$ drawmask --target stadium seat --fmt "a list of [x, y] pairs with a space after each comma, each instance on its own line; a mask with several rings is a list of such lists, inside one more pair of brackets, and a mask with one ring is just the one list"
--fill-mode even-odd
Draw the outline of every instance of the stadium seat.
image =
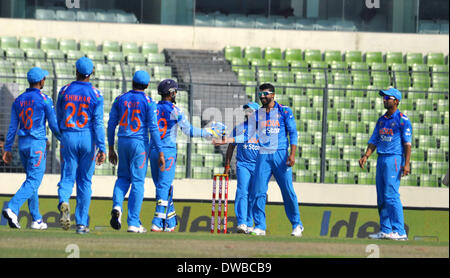
[[439, 136], [441, 137], [437, 139], [439, 148], [445, 150], [449, 150], [449, 137], [447, 136]]
[[95, 62], [102, 62], [102, 64], [105, 60], [105, 54], [103, 52], [99, 51], [87, 51], [86, 54], [86, 56]]
[[276, 71], [280, 72], [281, 71], [289, 71], [289, 65], [287, 61], [283, 60], [269, 60], [270, 68], [272, 71]]
[[362, 56], [362, 52], [357, 50], [347, 50], [344, 55], [344, 61], [348, 62], [346, 63], [359, 62], [363, 62]]
[[342, 62], [342, 56], [341, 51], [337, 50], [326, 50], [324, 53], [324, 61], [329, 62], [327, 63], [336, 62]]
[[227, 60], [231, 61], [232, 58], [241, 58], [242, 56], [242, 52], [241, 47], [237, 46], [234, 46], [228, 45], [224, 47], [224, 55]]
[[288, 83], [294, 83], [295, 80], [294, 75], [292, 72], [280, 71], [276, 71], [275, 74], [277, 82]]
[[77, 50], [68, 50], [66, 56], [67, 54], [67, 59], [68, 61], [73, 60], [78, 60], [80, 57], [85, 56], [85, 53], [81, 51]]
[[328, 64], [324, 61], [311, 61], [310, 66], [310, 71], [313, 73], [324, 73], [328, 71]]
[[306, 62], [321, 61], [322, 61], [322, 55], [320, 50], [316, 49], [306, 49], [304, 52], [304, 59]]
[[117, 22], [117, 20], [116, 13], [112, 12], [102, 11], [97, 11], [96, 14], [95, 21], [102, 22], [109, 22], [114, 23], [112, 22]]
[[267, 70], [269, 69], [269, 65], [267, 60], [260, 58], [250, 58], [248, 60], [252, 69], [256, 70], [257, 67], [260, 70]]
[[75, 11], [71, 10], [56, 10], [55, 13], [55, 19], [57, 20], [72, 21], [76, 21], [77, 19], [77, 15]]
[[[428, 97], [428, 98], [434, 100], [435, 102], [437, 98], [437, 102], [436, 105], [437, 111], [444, 112], [449, 110], [449, 100], [444, 97], [439, 98], [433, 97], [430, 96], [431, 94], [429, 90]], [[437, 95], [444, 96], [444, 94], [436, 94], [438, 93], [434, 94]], [[448, 93], [447, 96], [448, 98]]]
[[[316, 159], [320, 157], [320, 147], [316, 145], [300, 144], [299, 145], [301, 156], [303, 158], [312, 158]], [[309, 162], [311, 162], [310, 160]], [[310, 168], [309, 170], [311, 170]]]
[[441, 76], [448, 77], [448, 74], [449, 70], [448, 65], [445, 65], [435, 64], [431, 66], [432, 77], [433, 76]]
[[102, 50], [104, 53], [113, 52], [121, 52], [120, 47], [120, 45], [118, 41], [105, 40], [102, 44]]
[[428, 53], [425, 57], [428, 65], [444, 65], [445, 63], [445, 58], [443, 53]]
[[[340, 133], [346, 130], [344, 130], [339, 133], [336, 133], [335, 136], [335, 145], [340, 146], [346, 146], [346, 145], [354, 147], [353, 146], [353, 136], [350, 134], [344, 133]], [[345, 156], [345, 152], [343, 152], [344, 159], [346, 159]]]
[[5, 51], [5, 56], [8, 58], [17, 58], [24, 59], [25, 55], [25, 51], [19, 48], [7, 48]]
[[369, 185], [374, 185], [375, 183], [375, 174], [367, 172], [359, 172], [361, 173], [357, 173], [357, 176], [358, 184]]
[[432, 101], [427, 99], [417, 99], [415, 100], [416, 108], [418, 108], [422, 111], [433, 111], [434, 109], [434, 105]]
[[395, 76], [400, 76], [400, 75], [404, 76], [408, 76], [409, 78], [409, 70], [408, 65], [404, 64], [393, 63], [392, 65], [391, 63], [391, 70], [394, 72]]
[[[300, 109], [301, 113], [301, 118], [302, 120], [306, 120], [306, 125], [308, 133], [309, 132], [321, 132], [322, 130], [322, 124], [321, 120], [317, 120], [318, 116], [314, 114], [315, 112], [315, 108], [311, 108], [305, 109], [305, 107], [301, 107]], [[303, 112], [307, 112], [310, 114], [303, 114]], [[308, 110], [312, 110], [313, 111], [308, 111]]]
[[146, 55], [150, 53], [158, 53], [158, 45], [157, 43], [147, 42], [143, 42], [141, 48], [141, 53], [144, 55]]
[[446, 156], [445, 152], [441, 149], [436, 149], [432, 148], [427, 150], [427, 160], [425, 161], [432, 162], [446, 162]]
[[302, 61], [303, 59], [303, 55], [301, 49], [297, 49], [287, 48], [284, 53], [284, 59], [287, 61]]
[[370, 51], [365, 53], [365, 62], [368, 64], [379, 63], [383, 63], [383, 57], [381, 52], [377, 51]]
[[372, 76], [372, 84], [376, 87], [382, 89], [387, 89], [390, 85], [391, 87], [391, 80], [389, 74], [380, 74], [382, 73], [375, 75]]
[[435, 148], [437, 148], [437, 142], [436, 137], [432, 136], [423, 135], [419, 135], [417, 139], [417, 137], [416, 135], [417, 141], [418, 141], [416, 146], [417, 146], [422, 149]]
[[327, 171], [332, 172], [346, 172], [347, 170], [347, 164], [345, 160], [333, 159], [328, 159], [326, 160], [327, 164]]
[[160, 64], [165, 63], [165, 58], [164, 54], [160, 53], [148, 53], [146, 57], [149, 64], [150, 63], [155, 63]]
[[305, 89], [299, 86], [305, 86], [304, 83], [288, 83], [286, 88], [285, 91], [286, 94], [292, 96], [299, 95], [303, 95], [304, 90]]
[[428, 175], [430, 171], [430, 168], [428, 162], [422, 161], [411, 161], [411, 174], [421, 175], [422, 174], [426, 174]]
[[338, 73], [333, 73], [332, 76], [333, 84], [337, 85], [341, 85], [345, 88], [347, 85], [351, 85], [352, 81], [351, 80], [351, 76], [350, 74], [337, 72]]
[[126, 59], [129, 64], [145, 64], [145, 58], [143, 54], [141, 53], [128, 53], [128, 55], [126, 55]]
[[24, 49], [33, 49], [37, 48], [37, 42], [35, 38], [33, 37], [21, 37], [19, 40], [19, 48]]
[[49, 49], [45, 51], [47, 60], [48, 59], [63, 60], [65, 59], [65, 55], [61, 50], [55, 49]]
[[314, 174], [312, 171], [302, 170], [298, 170], [294, 173], [296, 173], [296, 179], [295, 177], [296, 182], [309, 183], [313, 183], [314, 181]]
[[356, 184], [356, 181], [357, 179], [355, 174], [348, 172], [338, 172], [337, 175], [337, 183], [340, 184]]
[[438, 180], [437, 176], [433, 175], [423, 174], [419, 176], [420, 182], [420, 186], [423, 187], [438, 187]]
[[80, 10], [76, 12], [76, 20], [79, 21], [89, 22], [90, 21], [95, 21], [96, 13], [92, 11], [86, 11]]
[[0, 46], [2, 49], [15, 48], [19, 48], [19, 43], [16, 37], [12, 36], [2, 36], [0, 40]]
[[44, 37], [40, 39], [40, 47], [42, 50], [53, 49], [58, 49], [58, 42], [56, 38]]
[[394, 52], [388, 51], [386, 54], [386, 64], [390, 65], [391, 66], [393, 64], [403, 64], [403, 54], [400, 52]]
[[411, 161], [425, 161], [425, 154], [426, 152], [422, 149], [418, 148], [420, 149], [414, 149], [411, 153]]
[[25, 52], [26, 56], [28, 60], [45, 60], [45, 56], [46, 56], [45, 52], [41, 49], [26, 49]]
[[418, 176], [413, 174], [408, 174], [410, 175], [404, 176], [402, 177], [400, 182], [400, 186], [417, 186], [419, 185]]
[[139, 22], [135, 14], [133, 13], [116, 13], [116, 19], [117, 23], [121, 23], [134, 24], [139, 23]]
[[394, 84], [393, 84], [395, 88], [407, 88], [411, 87], [411, 78], [408, 76], [410, 75], [395, 75], [394, 79], [393, 77]]
[[250, 69], [239, 69], [238, 72], [238, 80], [241, 82], [250, 81], [254, 81], [256, 80], [255, 71]]
[[423, 57], [422, 53], [407, 53], [406, 56], [406, 63], [409, 67], [410, 66], [414, 64], [423, 64]]
[[258, 70], [256, 73], [257, 81], [259, 81], [261, 83], [274, 82], [275, 78], [274, 72], [269, 70]]
[[346, 62], [340, 61], [331, 61], [329, 65], [330, 67], [330, 71], [333, 73], [348, 73], [348, 65]]
[[269, 60], [281, 60], [282, 58], [282, 53], [280, 48], [272, 47], [266, 47], [264, 50], [264, 59]]
[[80, 40], [79, 45], [80, 43], [80, 51], [86, 52], [91, 51], [97, 51], [97, 45], [96, 45], [94, 40]]
[[244, 56], [246, 59], [255, 58], [260, 59], [262, 58], [262, 54], [261, 49], [260, 47], [248, 46], [247, 45], [244, 49]]
[[375, 62], [370, 64], [371, 73], [372, 75], [381, 74], [379, 73], [383, 74], [387, 72], [389, 72], [388, 67], [389, 66], [385, 63], [381, 63]]
[[304, 61], [303, 61], [292, 60], [288, 62], [290, 65], [292, 73], [293, 72], [308, 72], [308, 63]]
[[139, 47], [136, 42], [122, 42], [121, 46], [121, 50], [124, 55], [127, 55], [131, 53], [139, 53]]
[[341, 149], [338, 147], [330, 145], [326, 145], [325, 155], [326, 159], [336, 161], [342, 161], [341, 158]]

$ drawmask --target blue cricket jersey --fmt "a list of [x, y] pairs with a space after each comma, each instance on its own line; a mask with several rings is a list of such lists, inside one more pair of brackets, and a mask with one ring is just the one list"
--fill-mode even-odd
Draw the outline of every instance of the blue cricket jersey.
[[248, 120], [236, 126], [233, 130], [233, 137], [243, 134], [244, 138], [244, 143], [233, 143], [234, 146], [237, 146], [236, 160], [239, 162], [254, 163], [256, 162], [256, 159], [259, 152], [259, 141], [257, 138], [256, 133], [252, 138], [248, 138]]
[[[177, 128], [178, 130], [178, 125], [183, 133], [190, 137], [209, 137], [210, 135], [201, 128], [193, 127], [190, 123], [182, 110], [170, 101], [159, 101], [157, 105], [157, 120], [161, 142], [164, 148], [176, 148]], [[152, 149], [155, 145], [152, 139]]]
[[410, 121], [406, 115], [401, 113], [398, 109], [389, 117], [386, 114], [380, 117], [377, 122], [372, 135], [368, 143], [376, 146], [378, 155], [379, 154], [389, 155], [394, 154], [399, 155], [403, 155], [404, 151], [403, 145], [406, 143], [411, 143], [412, 137], [412, 126]]
[[92, 131], [95, 135], [95, 142], [100, 151], [105, 152], [105, 135], [103, 117], [103, 104], [104, 102], [102, 93], [89, 82], [75, 81], [62, 87], [59, 93], [57, 103], [57, 118], [61, 132], [69, 131], [71, 132]]
[[[274, 107], [267, 114], [266, 108], [262, 107], [249, 117], [249, 131], [248, 136], [253, 137], [255, 133], [259, 141], [260, 153], [271, 153], [282, 150], [288, 150], [290, 145], [297, 145], [298, 142], [296, 124], [292, 111], [289, 107], [281, 105], [275, 101]], [[241, 136], [235, 136], [235, 143], [244, 143], [244, 136], [240, 135]]]
[[160, 152], [161, 141], [159, 138], [159, 133], [157, 123], [157, 112], [156, 103], [142, 91], [131, 90], [117, 97], [116, 98], [110, 110], [107, 132], [108, 142], [110, 146], [114, 145], [115, 138], [114, 137], [116, 126], [119, 124], [118, 137], [136, 138], [141, 139], [148, 143], [149, 139], [149, 132], [153, 141], [154, 139], [158, 151]]
[[14, 142], [14, 138], [17, 132], [19, 137], [30, 137], [39, 140], [47, 140], [46, 133], [46, 127], [45, 123], [48, 119], [49, 126], [53, 133], [54, 133], [58, 140], [60, 140], [60, 131], [57, 122], [52, 99], [37, 88], [28, 88], [25, 92], [18, 96], [12, 104], [11, 113], [11, 119], [9, 128], [4, 147], [5, 151], [10, 151]]

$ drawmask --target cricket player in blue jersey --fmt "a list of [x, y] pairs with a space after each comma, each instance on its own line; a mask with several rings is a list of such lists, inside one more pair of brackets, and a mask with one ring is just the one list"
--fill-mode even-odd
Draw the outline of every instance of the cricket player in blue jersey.
[[[295, 163], [295, 155], [297, 147], [297, 136], [296, 123], [291, 109], [278, 103], [274, 100], [275, 96], [275, 89], [273, 85], [269, 83], [264, 83], [259, 88], [259, 96], [262, 106], [248, 119], [248, 137], [252, 138], [256, 132], [260, 148], [256, 161], [254, 176], [255, 176], [254, 185], [249, 192], [255, 225], [253, 231], [249, 234], [264, 236], [266, 233], [266, 224], [265, 207], [267, 198], [268, 182], [273, 174], [281, 191], [286, 214], [292, 225], [292, 236], [301, 237], [304, 229], [300, 217], [297, 197], [293, 187], [292, 176], [292, 167]], [[231, 142], [240, 143], [244, 143], [244, 136], [238, 135], [230, 139]], [[214, 141], [215, 144], [224, 144], [228, 139], [220, 142]]]
[[404, 225], [403, 209], [400, 197], [399, 190], [401, 177], [410, 174], [410, 166], [412, 127], [411, 123], [407, 116], [403, 114], [397, 109], [402, 97], [401, 92], [394, 88], [390, 88], [387, 90], [382, 90], [378, 93], [383, 96], [384, 106], [387, 110], [385, 114], [378, 119], [372, 135], [368, 143], [368, 147], [364, 155], [358, 162], [363, 169], [367, 160], [376, 149], [378, 154], [376, 172], [377, 203], [380, 220], [380, 232], [369, 235], [369, 238], [378, 239], [408, 240]]
[[232, 143], [228, 145], [225, 161], [225, 169], [224, 174], [230, 174], [230, 164], [234, 150], [237, 146], [236, 161], [236, 169], [237, 185], [235, 199], [235, 213], [237, 220], [237, 232], [247, 234], [253, 230], [253, 219], [251, 207], [251, 200], [249, 200], [249, 190], [253, 185], [256, 160], [259, 150], [258, 137], [248, 138], [248, 117], [260, 108], [260, 105], [255, 102], [249, 102], [243, 106], [245, 117], [245, 121], [237, 126], [233, 130], [233, 136], [237, 136], [239, 134], [244, 134], [244, 143]]
[[157, 125], [156, 103], [148, 96], [145, 93], [150, 81], [150, 75], [145, 71], [136, 71], [133, 77], [133, 89], [126, 93], [122, 94], [116, 98], [112, 106], [109, 117], [107, 133], [109, 148], [109, 161], [116, 166], [117, 162], [117, 155], [114, 149], [115, 133], [116, 126], [119, 125], [118, 136], [118, 177], [114, 187], [113, 196], [113, 208], [111, 214], [110, 225], [115, 229], [119, 230], [121, 226], [122, 205], [126, 194], [131, 187], [128, 202], [128, 216], [127, 220], [128, 228], [127, 232], [144, 233], [148, 230], [141, 224], [140, 217], [141, 208], [144, 197], [144, 187], [145, 179], [148, 167], [149, 143], [149, 131], [155, 143], [155, 149], [157, 153], [157, 158], [154, 162], [163, 170], [165, 166], [164, 154], [161, 149], [161, 142], [159, 132]]
[[[151, 163], [152, 178], [156, 188], [156, 202], [155, 215], [152, 221], [152, 226], [151, 230], [154, 232], [172, 232], [176, 229], [177, 221], [176, 214], [173, 203], [173, 188], [172, 184], [175, 174], [177, 155], [176, 141], [178, 125], [184, 134], [190, 137], [200, 137], [207, 138], [218, 137], [224, 135], [226, 127], [220, 123], [213, 123], [210, 128], [195, 128], [190, 124], [182, 110], [175, 105], [178, 86], [177, 82], [171, 79], [164, 79], [158, 86], [158, 92], [161, 96], [161, 101], [158, 102], [157, 107], [158, 128], [159, 128], [163, 151], [165, 155], [165, 169], [161, 169], [156, 167], [155, 163]], [[152, 162], [158, 160], [158, 155], [157, 144], [152, 136], [150, 159]]]
[[12, 159], [11, 149], [17, 132], [19, 139], [19, 151], [21, 160], [26, 173], [26, 179], [16, 194], [12, 197], [7, 206], [3, 211], [3, 215], [8, 221], [10, 228], [21, 228], [18, 221], [19, 210], [23, 203], [28, 200], [28, 204], [32, 220], [31, 229], [47, 229], [47, 224], [43, 222], [42, 217], [39, 211], [38, 189], [42, 181], [46, 165], [46, 119], [51, 130], [58, 140], [60, 140], [60, 132], [57, 123], [52, 98], [41, 92], [45, 83], [45, 77], [48, 76], [48, 72], [37, 67], [28, 70], [27, 77], [30, 87], [13, 101], [11, 112], [11, 120], [4, 148], [3, 161], [8, 164]]
[[82, 57], [76, 61], [76, 81], [62, 87], [58, 95], [56, 110], [58, 123], [61, 133], [61, 179], [58, 185], [59, 202], [58, 207], [61, 216], [60, 222], [64, 230], [68, 230], [71, 224], [69, 200], [73, 190], [74, 183], [76, 182], [76, 197], [75, 220], [77, 226], [76, 233], [81, 234], [89, 233], [89, 208], [92, 194], [91, 181], [95, 168], [95, 164], [100, 165], [104, 162], [106, 156], [105, 151], [105, 133], [103, 119], [103, 94], [90, 83], [90, 77], [93, 72], [93, 63], [88, 57]]

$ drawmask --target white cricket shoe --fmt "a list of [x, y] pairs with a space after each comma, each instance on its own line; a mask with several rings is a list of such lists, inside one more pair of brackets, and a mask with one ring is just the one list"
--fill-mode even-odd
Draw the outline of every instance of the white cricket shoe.
[[259, 236], [264, 236], [266, 235], [266, 231], [264, 230], [262, 230], [258, 228], [254, 228], [252, 232], [249, 234]]
[[370, 239], [378, 239], [376, 240], [383, 239], [388, 239], [390, 238], [390, 234], [387, 234], [383, 232], [377, 232], [379, 233], [371, 234], [368, 236]]
[[17, 215], [13, 212], [12, 211], [10, 208], [5, 208], [2, 213], [4, 217], [8, 220], [8, 225], [9, 223], [10, 228], [20, 229], [21, 227], [18, 221]]
[[129, 226], [127, 232], [140, 233], [145, 233], [147, 232], [146, 228], [141, 225], [140, 227], [133, 226]]
[[406, 234], [402, 235], [400, 235], [396, 232], [394, 232], [389, 235], [389, 239], [394, 240], [407, 241], [408, 239], [407, 235]]
[[151, 231], [154, 232], [163, 232], [164, 230], [163, 228], [158, 226], [154, 224], [152, 224]]
[[122, 212], [120, 207], [118, 206], [115, 206], [111, 212], [111, 216], [110, 223], [111, 227], [117, 230], [120, 230], [121, 228], [121, 220]]
[[42, 219], [41, 219], [37, 221], [33, 221], [31, 224], [31, 229], [41, 230], [45, 230], [49, 227], [48, 226], [45, 222], [44, 223]]
[[248, 228], [246, 224], [241, 224], [237, 226], [237, 233], [248, 233]]
[[248, 226], [247, 229], [246, 234], [250, 234], [253, 230], [255, 228]]
[[293, 230], [291, 234], [291, 236], [300, 237], [302, 237], [302, 233], [304, 229], [304, 228], [299, 225], [297, 226], [296, 226]]
[[176, 227], [176, 226], [172, 227], [166, 227], [164, 228], [164, 232], [174, 232]]
[[69, 203], [63, 202], [62, 202], [59, 207], [60, 215], [60, 223], [61, 225], [64, 230], [69, 230], [70, 226], [71, 226], [70, 219], [70, 208]]

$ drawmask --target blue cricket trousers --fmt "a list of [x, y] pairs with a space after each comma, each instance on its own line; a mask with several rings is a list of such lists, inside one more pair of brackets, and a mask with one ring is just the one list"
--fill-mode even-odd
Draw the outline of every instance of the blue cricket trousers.
[[167, 227], [171, 228], [176, 226], [177, 221], [173, 202], [173, 198], [171, 188], [175, 176], [177, 153], [176, 148], [164, 148], [163, 146], [162, 150], [165, 156], [165, 171], [160, 171], [158, 163], [159, 153], [154, 149], [151, 150], [151, 166], [152, 178], [155, 185], [156, 191], [155, 195], [156, 201], [155, 215], [151, 223], [163, 228]]
[[76, 182], [76, 197], [75, 220], [77, 225], [89, 226], [89, 210], [92, 192], [91, 185], [91, 181], [95, 168], [95, 156], [96, 152], [94, 136], [90, 131], [76, 132], [62, 132], [61, 141], [61, 179], [58, 185], [58, 189], [59, 203], [64, 202], [68, 203], [73, 190], [74, 183]]
[[385, 233], [397, 232], [400, 235], [405, 235], [403, 209], [399, 192], [401, 173], [402, 173], [401, 168], [404, 164], [404, 159], [402, 155], [385, 155], [379, 154], [377, 159], [376, 176], [377, 203], [380, 220], [380, 230]]
[[118, 155], [119, 159], [118, 166], [117, 179], [114, 187], [113, 196], [113, 207], [117, 206], [122, 207], [125, 196], [131, 187], [128, 200], [128, 213], [127, 222], [128, 226], [140, 227], [141, 223], [140, 218], [140, 214], [144, 196], [144, 187], [148, 164], [148, 155], [149, 145], [143, 139], [138, 139], [119, 137], [118, 142]]
[[41, 220], [42, 217], [39, 211], [38, 189], [40, 186], [45, 172], [46, 164], [46, 140], [37, 140], [30, 137], [19, 137], [19, 152], [22, 164], [26, 172], [26, 180], [9, 202], [7, 207], [11, 209], [18, 217], [20, 209], [24, 202], [28, 200], [28, 205], [33, 221]]
[[254, 181], [255, 163], [251, 163], [241, 162], [238, 161], [236, 165], [237, 186], [236, 190], [235, 201], [235, 213], [237, 220], [238, 225], [244, 224], [249, 227], [253, 227], [253, 220], [251, 206], [252, 200], [250, 200], [249, 191], [253, 185]]
[[253, 215], [256, 229], [266, 230], [266, 222], [265, 207], [267, 199], [267, 193], [269, 180], [273, 174], [281, 191], [284, 204], [285, 212], [294, 229], [298, 225], [303, 226], [301, 221], [297, 198], [296, 194], [293, 187], [292, 178], [292, 168], [287, 166], [286, 163], [288, 156], [287, 150], [281, 150], [268, 154], [259, 153], [257, 158], [255, 172], [255, 179], [253, 188], [250, 190], [251, 194]]

